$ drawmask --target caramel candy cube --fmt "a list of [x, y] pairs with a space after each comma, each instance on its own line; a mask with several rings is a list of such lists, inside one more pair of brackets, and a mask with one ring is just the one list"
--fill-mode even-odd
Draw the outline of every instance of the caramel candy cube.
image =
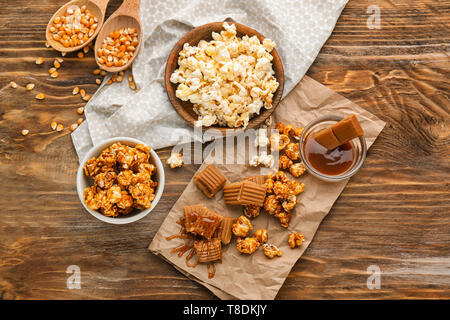
[[194, 234], [202, 236], [209, 240], [211, 239], [214, 233], [220, 224], [222, 217], [214, 212], [200, 205], [196, 205], [194, 206], [187, 206], [183, 208], [185, 217], [185, 227], [186, 231]]
[[331, 150], [337, 147], [341, 144], [333, 132], [331, 128], [331, 127], [324, 129], [314, 134], [313, 138], [321, 145], [329, 150]]
[[339, 141], [340, 145], [353, 139], [362, 136], [364, 133], [362, 128], [360, 124], [355, 115], [350, 115], [350, 116], [335, 124], [331, 128], [334, 134]]
[[259, 185], [253, 182], [249, 181], [243, 181], [240, 192], [238, 198], [239, 203], [243, 205], [250, 205], [263, 206], [266, 195], [266, 185]]
[[244, 178], [244, 180], [250, 181], [255, 183], [259, 185], [264, 185], [267, 177], [263, 175], [258, 175], [260, 176], [253, 176]]
[[222, 254], [221, 241], [218, 237], [210, 240], [200, 240], [194, 241], [194, 248], [196, 252], [198, 259], [199, 263], [204, 263], [218, 260], [222, 261]]
[[222, 189], [226, 182], [226, 178], [212, 165], [208, 165], [205, 169], [197, 173], [194, 177], [193, 181], [198, 187], [208, 198], [212, 198], [220, 189]]
[[224, 199], [226, 204], [229, 205], [236, 205], [240, 204], [239, 200], [239, 196], [241, 189], [242, 182], [237, 182], [235, 183], [230, 183], [225, 185], [224, 188]]
[[236, 219], [231, 217], [223, 217], [219, 226], [217, 230], [217, 237], [221, 240], [223, 244], [229, 244], [231, 240], [232, 236], [232, 226], [234, 223]]

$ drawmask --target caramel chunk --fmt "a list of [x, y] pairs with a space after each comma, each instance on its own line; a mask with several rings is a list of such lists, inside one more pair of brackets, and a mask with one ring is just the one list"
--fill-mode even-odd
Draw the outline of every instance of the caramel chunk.
[[237, 183], [232, 183], [224, 185], [224, 199], [226, 204], [229, 205], [236, 205], [240, 204], [239, 200], [239, 196], [242, 184], [242, 182], [235, 182]]
[[198, 187], [208, 198], [212, 198], [219, 190], [223, 188], [226, 182], [226, 178], [212, 165], [208, 165], [205, 169], [197, 173], [194, 177], [193, 181]]
[[194, 234], [202, 236], [209, 240], [210, 240], [220, 223], [222, 217], [214, 212], [206, 208], [201, 205], [195, 205], [193, 206], [187, 206], [183, 208], [185, 217], [185, 225], [186, 231]]
[[364, 133], [362, 128], [360, 124], [355, 115], [351, 115], [335, 124], [331, 127], [332, 131], [339, 141], [341, 145], [342, 144], [351, 140], [358, 137], [362, 136]]
[[217, 237], [221, 240], [223, 244], [229, 244], [231, 240], [232, 234], [232, 226], [234, 223], [236, 219], [231, 217], [223, 217], [219, 226], [217, 230]]
[[360, 124], [355, 115], [351, 115], [346, 118], [342, 120], [328, 128], [322, 130], [314, 134], [314, 139], [320, 144], [329, 150], [331, 150], [355, 138], [362, 136], [364, 132]]
[[214, 261], [218, 260], [222, 260], [222, 256], [221, 239], [216, 238], [209, 240], [200, 240], [194, 241], [194, 248], [196, 252], [199, 262], [202, 263]]
[[255, 183], [259, 185], [261, 185], [265, 184], [266, 178], [266, 176], [262, 175], [258, 175], [260, 176], [252, 176], [244, 178], [244, 180], [250, 181]]
[[314, 134], [313, 138], [321, 145], [329, 150], [331, 150], [337, 147], [341, 144], [333, 132], [331, 128], [331, 127], [324, 129]]
[[240, 192], [238, 198], [239, 203], [243, 205], [250, 205], [263, 206], [266, 195], [266, 189], [265, 185], [259, 185], [250, 181], [243, 181], [242, 183]]

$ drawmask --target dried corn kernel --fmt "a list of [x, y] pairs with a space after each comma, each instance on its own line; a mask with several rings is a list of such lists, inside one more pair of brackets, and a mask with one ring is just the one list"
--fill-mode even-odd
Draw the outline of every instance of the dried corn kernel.
[[83, 98], [85, 95], [85, 90], [83, 89], [81, 89], [80, 92], [81, 97]]
[[84, 53], [81, 51], [80, 50], [77, 54], [77, 57], [81, 59], [84, 57]]
[[29, 133], [29, 130], [25, 129], [24, 128], [21, 132], [22, 135], [25, 136]]
[[136, 84], [134, 82], [130, 82], [129, 84], [129, 88], [133, 90], [137, 89], [136, 88]]
[[84, 107], [80, 107], [77, 109], [77, 113], [80, 115], [82, 115], [84, 112]]
[[45, 98], [45, 95], [42, 93], [40, 93], [36, 95], [35, 98], [39, 100], [41, 100]]
[[53, 78], [57, 78], [59, 75], [60, 74], [56, 71], [50, 74], [52, 75], [49, 75]]
[[71, 125], [70, 128], [71, 131], [75, 131], [77, 129], [78, 125], [79, 124], [75, 123]]
[[10, 82], [10, 87], [15, 89], [16, 87], [17, 89], [17, 83], [13, 81]]
[[63, 130], [64, 128], [65, 127], [61, 124], [58, 124], [56, 128], [56, 131], [59, 132]]
[[51, 67], [48, 71], [48, 72], [50, 75], [55, 72], [56, 72], [56, 68], [55, 67]]
[[51, 124], [51, 126], [52, 130], [56, 130], [57, 126], [57, 124], [54, 120]]
[[83, 50], [84, 54], [87, 54], [89, 51], [90, 47], [89, 46], [85, 46], [84, 48], [83, 46]]
[[122, 28], [111, 32], [108, 36], [103, 39], [101, 47], [97, 51], [97, 62], [102, 65], [106, 65], [108, 67], [118, 67], [126, 65], [130, 59], [134, 56], [138, 43], [138, 36], [136, 28]]
[[102, 80], [98, 78], [95, 80], [97, 85], [100, 85], [102, 81]]
[[85, 96], [81, 98], [85, 101], [89, 101], [91, 97], [91, 95], [85, 95]]
[[46, 40], [45, 45], [48, 49], [50, 46]]
[[[75, 47], [85, 43], [93, 36], [98, 25], [98, 18], [92, 14], [88, 9], [81, 9], [86, 6], [80, 7], [76, 5], [73, 5], [67, 8], [66, 12], [62, 15], [54, 18], [49, 28], [49, 30], [54, 40], [60, 42], [65, 47]], [[82, 49], [86, 51], [90, 49]]]
[[31, 91], [33, 88], [34, 90], [35, 84], [31, 83], [30, 83], [26, 85], [26, 90]]
[[80, 118], [77, 120], [77, 124], [80, 125], [83, 123], [84, 119], [82, 118]]
[[75, 87], [72, 92], [73, 95], [75, 95], [79, 93], [80, 91], [79, 87]]
[[93, 74], [95, 75], [99, 75], [101, 71], [100, 69], [94, 69]]
[[35, 64], [40, 65], [41, 63], [42, 65], [44, 61], [43, 57], [40, 57], [35, 60]]
[[59, 61], [55, 59], [53, 65], [54, 63], [54, 67], [57, 69], [59, 69], [61, 65]]

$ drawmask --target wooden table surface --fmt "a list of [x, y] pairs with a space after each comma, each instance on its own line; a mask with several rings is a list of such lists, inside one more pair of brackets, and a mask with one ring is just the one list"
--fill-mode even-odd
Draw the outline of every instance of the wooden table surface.
[[[282, 299], [326, 299], [450, 298], [450, 217], [449, 213], [450, 143], [450, 76], [449, 42], [450, 38], [450, 1], [373, 0], [369, 1], [350, 0], [338, 21], [334, 31], [307, 74], [386, 121], [387, 125], [369, 152], [364, 167], [350, 182], [319, 229], [313, 242], [292, 270], [276, 298]], [[49, 18], [65, 0], [19, 1], [0, 0], [0, 299], [209, 299], [214, 297], [207, 289], [182, 275], [170, 265], [149, 252], [147, 248], [165, 216], [184, 189], [198, 166], [188, 165], [178, 172], [167, 170], [167, 182], [163, 197], [153, 213], [138, 223], [122, 226], [109, 225], [95, 219], [83, 210], [76, 193], [75, 178], [78, 163], [67, 127], [79, 117], [74, 110], [85, 103], [71, 93], [73, 86], [80, 85], [90, 94], [97, 89], [92, 71], [96, 66], [91, 51], [82, 61], [73, 54], [65, 56], [59, 78], [49, 78], [47, 71], [54, 58], [61, 55], [44, 46], [44, 31]], [[81, 270], [81, 289], [69, 290], [66, 286], [68, 265], [78, 265]], [[381, 271], [381, 289], [369, 290], [366, 284], [369, 265], [377, 265]], [[377, 5], [381, 11], [381, 29], [367, 29], [367, 9], [370, 5]], [[67, 129], [56, 133], [49, 128], [52, 119], [63, 123]], [[108, 8], [108, 16], [120, 5], [120, 1], [112, 0]], [[31, 81], [37, 87], [29, 93], [23, 86]], [[158, 151], [163, 160], [169, 156], [170, 148]], [[38, 91], [46, 93], [45, 101], [33, 98]], [[33, 62], [39, 56], [46, 58], [43, 66]], [[12, 79], [20, 86], [16, 90], [8, 86]], [[31, 131], [25, 138], [20, 132], [25, 128]]]

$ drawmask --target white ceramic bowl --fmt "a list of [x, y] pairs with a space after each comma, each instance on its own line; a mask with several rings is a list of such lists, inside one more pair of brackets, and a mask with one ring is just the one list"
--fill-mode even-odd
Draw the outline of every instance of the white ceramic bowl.
[[143, 142], [136, 139], [124, 137], [117, 137], [108, 139], [101, 142], [89, 150], [79, 167], [77, 174], [77, 190], [80, 201], [86, 210], [92, 215], [98, 219], [111, 224], [125, 224], [134, 222], [141, 219], [151, 212], [156, 206], [162, 195], [165, 183], [164, 169], [161, 161], [155, 151], [151, 148], [151, 155], [150, 162], [155, 165], [157, 169], [156, 176], [156, 181], [159, 183], [155, 190], [156, 196], [152, 202], [152, 206], [150, 208], [131, 213], [127, 215], [115, 217], [109, 217], [105, 216], [99, 212], [91, 209], [84, 203], [83, 193], [86, 188], [93, 185], [93, 179], [85, 175], [83, 168], [86, 161], [94, 157], [98, 157], [102, 151], [111, 145], [119, 142], [125, 145], [131, 146], [133, 147], [138, 144], [146, 144]]

